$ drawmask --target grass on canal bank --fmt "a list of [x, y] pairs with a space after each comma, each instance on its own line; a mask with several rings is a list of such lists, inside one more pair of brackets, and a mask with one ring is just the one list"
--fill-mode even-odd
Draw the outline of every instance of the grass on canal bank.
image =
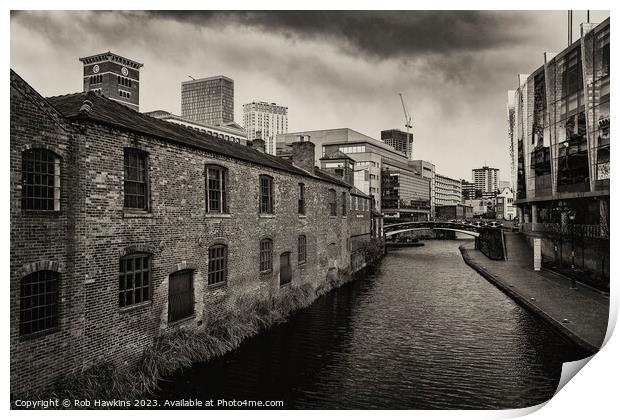
[[291, 285], [275, 295], [248, 293], [237, 295], [224, 305], [224, 309], [210, 315], [199, 329], [187, 330], [181, 329], [157, 338], [154, 342], [144, 353], [136, 369], [115, 366], [109, 362], [101, 363], [84, 370], [78, 370], [58, 381], [54, 388], [53, 397], [74, 399], [131, 399], [150, 394], [156, 391], [158, 382], [178, 370], [189, 367], [196, 362], [203, 362], [222, 355], [239, 347], [244, 340], [285, 321], [290, 314], [311, 304], [320, 296], [353, 279], [345, 271], [333, 271], [328, 274], [326, 281], [316, 289], [311, 284]]

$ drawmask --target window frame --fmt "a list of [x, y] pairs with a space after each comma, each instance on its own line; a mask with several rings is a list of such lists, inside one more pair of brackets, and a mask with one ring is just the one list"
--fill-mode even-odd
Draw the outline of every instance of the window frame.
[[269, 273], [273, 271], [273, 240], [270, 238], [262, 238], [259, 243], [259, 269], [260, 273]]
[[348, 192], [344, 191], [341, 194], [342, 198], [341, 209], [342, 215], [344, 218], [347, 214], [347, 201], [348, 201], [346, 197], [347, 193]]
[[[124, 175], [123, 180], [123, 196], [124, 200], [123, 204], [123, 208], [127, 210], [148, 212], [150, 209], [150, 191], [149, 182], [150, 178], [149, 167], [149, 153], [140, 149], [132, 148], [124, 148], [124, 158], [123, 171]], [[137, 206], [128, 206], [127, 199], [128, 198], [127, 187], [128, 183], [139, 184], [143, 184], [144, 188], [143, 199], [145, 204], [141, 207]], [[128, 181], [128, 165], [127, 160], [131, 155], [137, 159], [136, 163], [139, 165], [139, 158], [143, 160], [143, 167], [142, 169], [144, 180], [142, 181], [132, 179]], [[140, 170], [139, 166], [135, 166], [135, 170]], [[141, 195], [135, 194], [131, 194], [138, 197]]]
[[[223, 166], [215, 164], [205, 164], [205, 170], [204, 174], [205, 182], [205, 212], [211, 214], [229, 214], [228, 199], [228, 169]], [[211, 190], [209, 185], [210, 177], [209, 178], [210, 170], [219, 172], [219, 189], [213, 191], [217, 192], [219, 196], [219, 210], [215, 210], [211, 209], [211, 203], [210, 194]]]
[[[49, 334], [59, 330], [60, 322], [60, 273], [53, 270], [38, 270], [23, 276], [20, 280], [19, 309], [19, 334], [20, 338], [25, 338], [41, 336]], [[25, 303], [50, 294], [52, 300], [51, 304], [37, 305], [30, 305], [24, 309]], [[40, 313], [40, 308], [50, 308], [51, 315], [25, 321], [25, 313], [30, 313], [32, 318], [35, 309], [38, 316]], [[30, 324], [37, 323], [41, 321], [45, 322], [46, 319], [50, 319], [51, 323], [43, 328], [34, 330], [25, 331], [24, 324]], [[36, 289], [41, 290], [41, 282], [43, 286], [44, 293], [32, 293], [33, 286], [37, 285]], [[45, 273], [51, 277], [40, 281], [39, 277]], [[32, 280], [36, 275], [38, 282], [30, 281], [28, 285], [25, 280]], [[25, 291], [27, 287], [30, 287], [31, 293], [26, 295]], [[51, 292], [47, 292], [48, 284], [51, 283]]]
[[[21, 202], [22, 210], [30, 212], [35, 212], [56, 213], [61, 211], [61, 175], [62, 171], [61, 162], [61, 157], [56, 153], [46, 148], [37, 147], [24, 150], [21, 155], [22, 162], [21, 169]], [[48, 172], [36, 171], [37, 165], [40, 167], [44, 164], [48, 166], [52, 166], [53, 173]], [[53, 185], [43, 185], [42, 177], [52, 178]], [[43, 202], [47, 203], [46, 208], [38, 207], [33, 204], [36, 202]], [[48, 197], [43, 197], [42, 191], [45, 187]], [[28, 200], [32, 200], [32, 206], [28, 205]], [[28, 182], [30, 177], [32, 177], [33, 183]], [[52, 197], [49, 196], [50, 188], [52, 192]], [[34, 181], [38, 178], [39, 180], [38, 184]], [[34, 193], [38, 188], [39, 194]], [[49, 206], [51, 200], [51, 210]], [[31, 191], [31, 195], [27, 194]]]
[[[183, 269], [171, 273], [168, 277], [168, 324], [176, 324], [195, 317], [196, 313], [195, 277], [195, 269]], [[191, 313], [185, 314], [177, 318], [173, 319], [172, 304], [172, 297], [186, 296], [192, 302], [191, 309], [192, 309]], [[190, 282], [190, 287], [186, 290], [180, 292], [178, 291], [171, 294], [171, 285], [173, 277], [181, 277], [188, 274]]]
[[[274, 208], [273, 177], [264, 174], [259, 176], [259, 213], [264, 214], [274, 214]], [[268, 187], [268, 191], [263, 190], [265, 186]], [[263, 201], [266, 199], [268, 201]], [[265, 185], [262, 184], [265, 182]]]
[[336, 190], [334, 189], [329, 189], [328, 192], [328, 200], [329, 216], [337, 216], [337, 197]]
[[303, 183], [298, 183], [298, 214], [301, 215], [306, 215], [305, 194], [305, 184]]
[[[119, 259], [118, 300], [119, 309], [124, 310], [128, 310], [133, 308], [151, 303], [153, 290], [152, 277], [152, 254], [143, 252], [138, 252], [125, 255]], [[142, 284], [139, 288], [136, 287], [135, 276], [136, 272], [141, 274]], [[132, 288], [127, 288], [127, 275], [132, 274]], [[132, 299], [132, 303], [127, 303], [127, 293], [131, 291]], [[138, 272], [135, 262], [139, 258], [141, 261], [141, 267]], [[136, 303], [136, 290], [139, 289], [140, 297], [140, 301]], [[133, 261], [131, 272], [127, 270], [129, 260]], [[145, 287], [144, 277], [144, 273], [148, 273], [148, 282]], [[148, 262], [148, 268], [145, 270], [144, 265], [145, 257]], [[147, 299], [144, 299], [143, 289], [147, 289]], [[121, 303], [121, 294], [124, 294], [124, 303]], [[121, 288], [123, 279], [125, 283], [125, 287]]]
[[[228, 246], [225, 244], [218, 243], [211, 245], [208, 249], [208, 257], [207, 280], [207, 287], [219, 287], [227, 284], [228, 268]], [[212, 252], [221, 248], [223, 251], [221, 256], [212, 256]], [[212, 281], [212, 277], [217, 277], [221, 273], [221, 281]], [[221, 267], [214, 267], [214, 262], [223, 261]]]
[[305, 234], [302, 234], [298, 235], [298, 265], [302, 265], [306, 264], [307, 260], [307, 237]]

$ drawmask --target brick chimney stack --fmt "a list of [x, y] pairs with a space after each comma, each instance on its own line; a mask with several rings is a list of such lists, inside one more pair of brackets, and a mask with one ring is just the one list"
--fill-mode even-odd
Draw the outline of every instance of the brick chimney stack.
[[312, 173], [314, 172], [315, 162], [315, 146], [313, 142], [309, 141], [301, 141], [295, 142], [291, 144], [292, 152], [292, 163], [296, 166], [309, 172]]

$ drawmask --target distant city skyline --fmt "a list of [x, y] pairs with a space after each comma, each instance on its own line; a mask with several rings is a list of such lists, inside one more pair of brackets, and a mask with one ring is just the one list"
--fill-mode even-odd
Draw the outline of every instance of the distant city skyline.
[[[529, 73], [541, 66], [544, 51], [561, 51], [566, 45], [566, 11], [419, 11], [397, 12], [304, 12], [304, 20], [296, 12], [115, 12], [44, 11], [11, 13], [11, 67], [46, 97], [82, 91], [82, 67], [77, 58], [108, 50], [144, 64], [141, 72], [140, 107], [142, 112], [160, 109], [181, 115], [181, 84], [190, 75], [199, 78], [222, 74], [235, 80], [235, 118], [238, 122], [243, 115], [242, 105], [257, 98], [286, 105], [289, 109], [289, 132], [349, 127], [379, 140], [382, 128], [404, 128], [404, 118], [398, 93], [403, 93], [413, 118], [413, 132], [416, 144], [413, 158], [434, 162], [439, 172], [454, 178], [470, 179], [471, 169], [487, 164], [498, 168], [504, 176], [510, 173], [508, 150], [505, 91], [516, 87], [518, 73]], [[369, 37], [368, 26], [389, 25], [392, 29]], [[574, 11], [574, 32], [578, 35], [578, 23], [585, 20], [585, 12]], [[598, 23], [609, 16], [608, 12], [591, 11], [591, 20]]]

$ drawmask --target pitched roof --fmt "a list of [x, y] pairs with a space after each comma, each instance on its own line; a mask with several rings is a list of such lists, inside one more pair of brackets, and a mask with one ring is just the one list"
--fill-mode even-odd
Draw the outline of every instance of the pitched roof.
[[351, 189], [351, 194], [354, 195], [363, 197], [369, 199], [373, 198], [372, 197], [353, 186]]
[[[159, 139], [207, 151], [212, 153], [303, 176], [318, 178], [325, 181], [348, 187], [349, 185], [340, 180], [330, 177], [326, 177], [321, 171], [311, 174], [295, 166], [291, 163], [281, 158], [266, 153], [262, 153], [250, 147], [228, 141], [176, 124], [151, 117], [133, 110], [123, 105], [94, 92], [90, 91], [46, 98], [47, 102], [51, 105], [67, 119], [82, 120], [88, 120], [145, 135], [155, 137]], [[90, 109], [82, 109], [86, 100], [91, 101]]]
[[346, 159], [353, 160], [354, 162], [354, 159], [350, 157], [350, 156], [339, 150], [333, 150], [331, 151], [326, 151], [323, 157], [320, 158], [320, 160], [327, 160]]

